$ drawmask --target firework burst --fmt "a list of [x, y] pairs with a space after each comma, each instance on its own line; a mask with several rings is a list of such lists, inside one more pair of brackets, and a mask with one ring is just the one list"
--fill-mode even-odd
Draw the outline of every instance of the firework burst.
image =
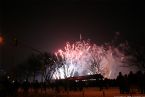
[[[55, 71], [53, 75], [53, 78], [57, 79], [61, 79], [69, 77], [80, 76], [96, 74], [102, 74], [104, 77], [111, 78], [117, 75], [120, 70], [121, 72], [120, 66], [126, 64], [124, 63], [128, 64], [129, 63], [125, 60], [128, 60], [129, 56], [125, 56], [124, 52], [121, 50], [119, 50], [119, 47], [115, 47], [111, 45], [104, 45], [100, 46], [95, 44], [91, 44], [90, 41], [87, 41], [81, 40], [72, 44], [68, 42], [67, 41], [66, 45], [62, 51], [62, 49], [58, 50], [55, 54], [57, 57], [58, 62], [55, 63], [58, 64], [59, 64]], [[128, 69], [125, 70], [128, 71]], [[127, 62], [124, 62], [125, 61]]]

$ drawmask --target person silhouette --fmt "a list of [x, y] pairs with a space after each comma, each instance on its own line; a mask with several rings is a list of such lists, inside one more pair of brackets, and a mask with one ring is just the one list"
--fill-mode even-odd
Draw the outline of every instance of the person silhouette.
[[120, 71], [119, 74], [117, 77], [117, 83], [119, 87], [120, 91], [120, 94], [124, 94], [125, 84], [124, 77]]

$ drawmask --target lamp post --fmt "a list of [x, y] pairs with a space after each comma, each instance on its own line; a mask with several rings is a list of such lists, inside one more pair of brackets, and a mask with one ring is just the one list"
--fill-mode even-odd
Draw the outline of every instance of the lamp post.
[[1, 69], [2, 63], [2, 46], [4, 42], [4, 38], [0, 32], [0, 74], [2, 72], [1, 70], [2, 68]]

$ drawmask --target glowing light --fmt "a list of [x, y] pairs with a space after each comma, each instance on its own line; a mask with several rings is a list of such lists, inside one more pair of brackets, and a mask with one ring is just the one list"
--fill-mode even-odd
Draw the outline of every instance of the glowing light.
[[[117, 47], [115, 47], [111, 45], [104, 45], [100, 46], [96, 44], [91, 44], [90, 41], [87, 41], [81, 40], [72, 44], [68, 42], [67, 41], [66, 45], [63, 50], [61, 49], [60, 49], [54, 54], [56, 55], [59, 62], [56, 62], [56, 64], [62, 64], [60, 67], [56, 68], [55, 73], [54, 71], [53, 78], [56, 79], [63, 79], [69, 77], [80, 76], [96, 74], [101, 74], [105, 77], [109, 78], [113, 78], [117, 76], [119, 74], [117, 73], [123, 70], [128, 71], [130, 70], [128, 69], [120, 68], [121, 65], [127, 64], [130, 62], [126, 61], [131, 56], [125, 56], [124, 52]], [[125, 60], [126, 62], [126, 63], [124, 62]]]
[[3, 44], [4, 40], [2, 36], [0, 34], [0, 44]]

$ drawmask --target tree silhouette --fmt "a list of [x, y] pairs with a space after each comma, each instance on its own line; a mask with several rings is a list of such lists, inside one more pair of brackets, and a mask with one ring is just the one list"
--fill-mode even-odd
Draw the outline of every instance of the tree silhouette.
[[41, 65], [42, 63], [40, 59], [39, 55], [35, 55], [33, 54], [28, 58], [28, 62], [26, 63], [28, 63], [28, 67], [27, 68], [29, 72], [29, 73], [33, 75], [33, 81], [35, 81], [35, 78], [37, 74], [38, 74], [41, 69]]
[[42, 77], [42, 81], [47, 81], [51, 79], [55, 68], [54, 63], [55, 65], [55, 59], [53, 55], [54, 54], [48, 53], [45, 52], [45, 53], [41, 55], [41, 63], [42, 61], [41, 67], [42, 65], [41, 71]]

